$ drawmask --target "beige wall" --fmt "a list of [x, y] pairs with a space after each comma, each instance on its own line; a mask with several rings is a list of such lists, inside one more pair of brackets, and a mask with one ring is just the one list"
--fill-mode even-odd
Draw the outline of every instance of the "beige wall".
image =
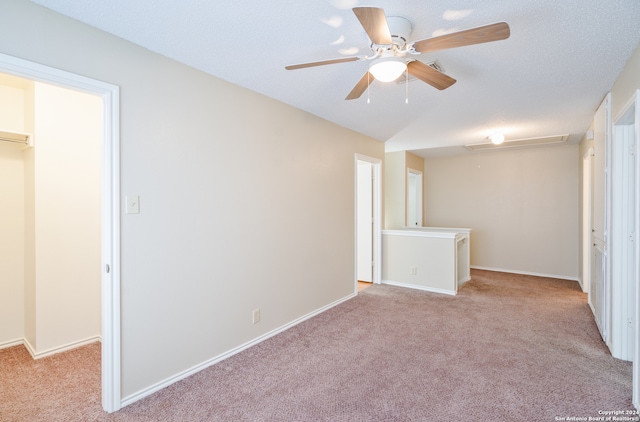
[[[384, 205], [385, 225], [385, 229], [397, 229], [404, 228], [407, 223], [407, 205], [408, 169], [423, 171], [424, 163], [424, 158], [406, 151], [398, 151], [385, 154], [384, 182], [385, 186], [385, 200]], [[423, 193], [424, 191], [424, 173], [423, 175]], [[424, 221], [424, 208], [423, 210], [423, 223]]]
[[24, 199], [23, 178], [24, 168], [21, 148], [17, 145], [6, 142], [0, 142], [0, 198], [1, 203], [0, 210], [0, 265], [0, 346], [22, 341], [24, 320]]
[[416, 155], [410, 152], [406, 152], [406, 166], [407, 170], [410, 169], [419, 170], [417, 171], [422, 171], [424, 167], [424, 158]]
[[615, 121], [625, 106], [634, 94], [637, 89], [640, 89], [640, 45], [638, 45], [614, 84], [611, 90], [612, 98], [612, 119]]
[[[7, 0], [0, 4], [0, 52], [111, 83], [121, 87], [121, 195], [140, 195], [140, 215], [122, 215], [121, 243], [122, 323], [122, 396], [131, 396], [231, 350], [353, 293], [355, 272], [354, 181], [354, 153], [384, 159], [384, 144], [283, 104], [215, 78], [23, 0]], [[252, 309], [261, 308], [262, 322], [252, 325]]]
[[383, 233], [382, 240], [383, 259], [382, 266], [382, 279], [384, 283], [441, 293], [455, 294], [457, 290], [456, 269], [456, 241], [455, 234], [447, 237], [443, 236], [433, 236], [397, 233], [391, 231]]
[[[24, 175], [23, 152], [24, 145], [0, 141], [0, 258], [0, 317], [0, 347], [22, 341], [24, 320], [24, 194], [23, 181]], [[24, 132], [25, 118], [24, 80], [0, 76], [0, 131]]]
[[406, 201], [405, 195], [406, 183], [406, 167], [405, 163], [406, 153], [403, 151], [385, 153], [384, 178], [385, 193], [384, 212], [384, 229], [397, 229], [405, 227], [405, 218]]
[[426, 226], [471, 228], [471, 266], [576, 279], [578, 274], [577, 244], [578, 240], [578, 145], [561, 146], [485, 152], [455, 156], [425, 159]]

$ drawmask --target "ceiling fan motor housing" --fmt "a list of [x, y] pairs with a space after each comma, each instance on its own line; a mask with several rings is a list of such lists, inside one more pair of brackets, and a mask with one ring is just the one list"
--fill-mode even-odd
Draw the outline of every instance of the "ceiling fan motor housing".
[[403, 17], [397, 16], [387, 16], [387, 22], [391, 36], [392, 40], [392, 44], [399, 49], [403, 49], [409, 40], [409, 37], [412, 31], [412, 26], [411, 22], [407, 19]]

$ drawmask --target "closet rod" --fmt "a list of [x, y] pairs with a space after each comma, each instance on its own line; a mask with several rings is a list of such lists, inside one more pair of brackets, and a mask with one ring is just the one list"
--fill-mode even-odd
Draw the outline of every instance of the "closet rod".
[[0, 137], [0, 141], [4, 141], [17, 143], [28, 144], [28, 139], [23, 140], [19, 140], [7, 138]]

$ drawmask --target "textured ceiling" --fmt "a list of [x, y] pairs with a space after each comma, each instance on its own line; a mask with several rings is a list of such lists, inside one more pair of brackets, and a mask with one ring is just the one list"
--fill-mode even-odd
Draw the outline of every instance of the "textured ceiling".
[[[585, 132], [600, 101], [613, 84], [640, 39], [640, 1], [636, 0], [434, 0], [370, 1], [362, 4], [356, 0], [295, 1], [180, 0], [32, 0], [37, 3], [223, 79], [281, 101], [385, 142], [387, 151], [411, 150], [423, 156], [438, 151], [462, 150], [461, 145], [483, 142], [494, 129], [504, 131], [507, 140], [565, 134], [570, 134], [569, 142], [577, 142]], [[369, 40], [350, 8], [363, 5], [382, 7], [388, 16], [404, 16], [414, 24], [410, 40], [427, 38], [444, 31], [460, 30], [501, 21], [510, 24], [511, 37], [506, 40], [423, 54], [415, 57], [424, 62], [436, 60], [458, 83], [441, 92], [419, 80], [408, 84], [408, 105], [405, 101], [407, 88], [404, 84], [374, 82], [359, 100], [344, 101], [345, 97], [366, 71], [370, 62], [362, 61], [287, 71], [285, 65], [357, 55], [370, 55]]]

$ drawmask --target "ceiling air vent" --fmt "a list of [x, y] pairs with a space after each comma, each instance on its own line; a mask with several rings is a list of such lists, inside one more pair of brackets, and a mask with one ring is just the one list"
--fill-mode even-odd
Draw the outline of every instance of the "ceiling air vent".
[[[440, 72], [445, 73], [443, 68], [437, 60], [433, 60], [435, 61], [428, 62], [424, 62], [426, 65]], [[407, 80], [405, 75], [400, 76], [402, 77], [397, 78], [395, 82], [398, 84], [402, 84], [406, 83]], [[408, 76], [408, 81], [411, 82], [419, 79], [411, 75]]]
[[502, 144], [496, 145], [491, 142], [465, 145], [465, 147], [473, 151], [479, 151], [501, 149], [519, 147], [525, 147], [565, 143], [570, 135], [566, 134], [564, 135], [559, 135], [535, 138], [512, 140], [509, 141], [505, 140]]

